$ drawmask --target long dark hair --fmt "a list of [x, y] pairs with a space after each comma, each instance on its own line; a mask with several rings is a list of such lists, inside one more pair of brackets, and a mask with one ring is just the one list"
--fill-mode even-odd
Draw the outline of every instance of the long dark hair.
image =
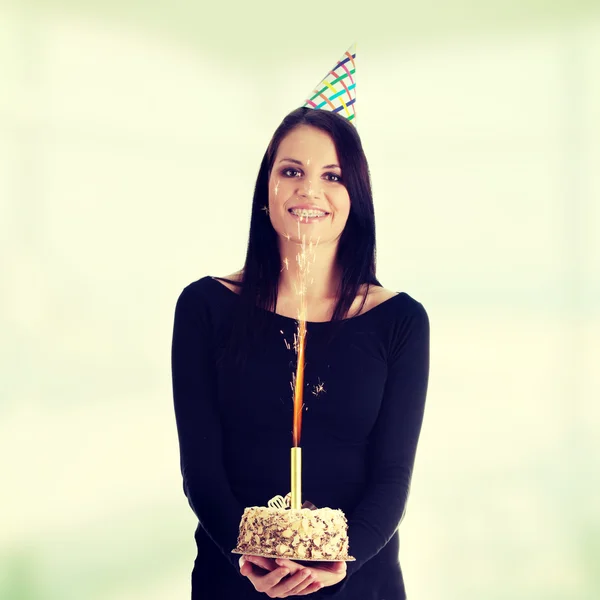
[[376, 277], [376, 248], [374, 210], [369, 169], [359, 136], [354, 126], [343, 117], [328, 111], [311, 109], [302, 107], [294, 110], [285, 117], [274, 133], [262, 160], [256, 182], [253, 199], [249, 237], [241, 282], [240, 300], [230, 343], [239, 349], [258, 339], [267, 311], [275, 311], [280, 273], [282, 267], [277, 234], [264, 207], [268, 205], [268, 182], [280, 142], [297, 126], [306, 125], [322, 130], [330, 136], [336, 149], [345, 185], [350, 197], [350, 210], [347, 222], [338, 242], [336, 261], [341, 273], [340, 285], [331, 321], [337, 321], [345, 318], [362, 285], [366, 283], [367, 289], [358, 312], [363, 308], [370, 285], [381, 286]]

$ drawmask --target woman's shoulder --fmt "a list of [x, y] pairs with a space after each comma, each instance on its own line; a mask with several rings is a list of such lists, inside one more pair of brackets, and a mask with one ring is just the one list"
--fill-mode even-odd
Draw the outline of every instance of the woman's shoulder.
[[427, 312], [421, 303], [408, 293], [403, 291], [399, 292], [379, 286], [371, 285], [363, 308], [360, 315], [374, 309], [378, 309], [374, 312], [386, 321], [399, 319], [402, 320], [407, 317], [419, 317], [427, 319]]
[[184, 287], [184, 291], [190, 290], [193, 293], [202, 293], [219, 287], [214, 285], [216, 284], [234, 291], [239, 291], [239, 287], [241, 283], [241, 272], [237, 272], [232, 274], [224, 276], [205, 275], [191, 282]]
[[242, 281], [242, 271], [240, 270], [236, 272], [229, 275], [223, 276], [215, 276], [211, 278], [216, 281], [235, 293], [239, 293]]
[[214, 304], [221, 305], [223, 298], [232, 295], [230, 292], [239, 292], [239, 288], [234, 285], [242, 279], [239, 273], [234, 274], [223, 277], [208, 275], [203, 276], [198, 279], [187, 284], [180, 293], [179, 298], [179, 303], [188, 303], [197, 306], [200, 304]]
[[360, 306], [364, 299], [364, 304], [360, 314], [366, 313], [381, 305], [390, 305], [401, 308], [401, 310], [410, 310], [410, 308], [420, 304], [405, 292], [399, 292], [377, 285], [369, 285], [366, 298], [367, 286], [366, 285], [361, 288], [356, 299], [357, 306]]
[[366, 302], [365, 304], [372, 308], [386, 301], [399, 294], [398, 292], [385, 288], [381, 286], [369, 286], [369, 290]]

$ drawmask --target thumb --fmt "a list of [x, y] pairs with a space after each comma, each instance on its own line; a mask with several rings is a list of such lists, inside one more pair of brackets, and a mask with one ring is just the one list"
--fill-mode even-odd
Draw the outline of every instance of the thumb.
[[332, 571], [336, 573], [341, 573], [345, 571], [346, 567], [345, 562], [341, 561], [336, 561], [331, 564]]

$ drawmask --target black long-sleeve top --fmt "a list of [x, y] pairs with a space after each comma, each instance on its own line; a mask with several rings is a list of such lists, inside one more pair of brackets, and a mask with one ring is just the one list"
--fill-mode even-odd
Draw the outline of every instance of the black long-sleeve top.
[[[301, 443], [303, 458], [303, 498], [320, 507], [341, 508], [348, 517], [350, 553], [357, 561], [347, 563], [347, 576], [341, 582], [310, 595], [313, 599], [332, 597], [342, 600], [403, 600], [406, 596], [400, 564], [398, 527], [405, 511], [426, 398], [429, 368], [429, 318], [423, 306], [403, 291], [355, 318], [346, 319], [333, 337], [329, 335], [332, 322], [311, 322], [307, 324], [304, 406]], [[192, 573], [192, 600], [263, 600], [267, 595], [256, 591], [249, 580], [240, 574], [239, 555], [230, 552], [236, 546], [239, 524], [245, 506], [265, 506], [270, 498], [290, 492], [290, 449], [292, 445], [293, 404], [291, 382], [296, 362], [293, 341], [298, 321], [270, 312], [261, 345], [252, 350], [243, 370], [234, 370], [215, 358], [227, 342], [232, 314], [240, 297], [213, 277], [203, 277], [184, 288], [176, 302], [172, 347], [172, 382], [184, 491], [199, 522], [196, 532], [197, 556]]]

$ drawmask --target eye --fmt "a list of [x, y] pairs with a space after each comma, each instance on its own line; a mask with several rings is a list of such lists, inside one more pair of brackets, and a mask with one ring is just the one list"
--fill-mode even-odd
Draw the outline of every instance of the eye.
[[289, 168], [285, 168], [280, 172], [286, 177], [291, 177], [289, 178], [297, 177], [300, 172], [298, 169], [287, 167]]
[[342, 176], [335, 173], [330, 172], [325, 174], [325, 178], [326, 177], [328, 181], [336, 182], [337, 183], [342, 183]]

